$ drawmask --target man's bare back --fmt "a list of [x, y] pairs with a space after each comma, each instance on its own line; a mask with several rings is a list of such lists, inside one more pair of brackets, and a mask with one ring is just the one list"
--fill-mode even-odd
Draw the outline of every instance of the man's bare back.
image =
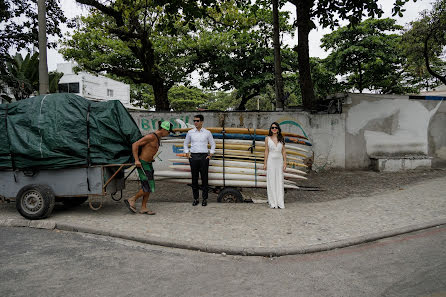
[[148, 162], [152, 162], [159, 148], [159, 143], [158, 139], [161, 138], [161, 134], [157, 131], [147, 135], [142, 138], [133, 144], [132, 150], [135, 161], [135, 165], [138, 167], [141, 167], [140, 159]]

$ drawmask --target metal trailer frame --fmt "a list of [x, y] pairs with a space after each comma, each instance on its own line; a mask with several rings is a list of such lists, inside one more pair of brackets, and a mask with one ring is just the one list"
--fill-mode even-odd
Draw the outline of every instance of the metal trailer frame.
[[[89, 196], [106, 196], [109, 192], [112, 196], [120, 190], [122, 199], [122, 191], [125, 187], [124, 169], [134, 164], [109, 164], [83, 167], [57, 169], [31, 170], [0, 170], [0, 196], [5, 197], [2, 199], [8, 201], [15, 198], [16, 207], [20, 214], [26, 218], [31, 219], [41, 219], [49, 216], [53, 210], [56, 199], [60, 200], [65, 204], [71, 206], [79, 205], [86, 201]], [[96, 208], [92, 206], [90, 200], [90, 207], [95, 210], [99, 209], [102, 205]]]

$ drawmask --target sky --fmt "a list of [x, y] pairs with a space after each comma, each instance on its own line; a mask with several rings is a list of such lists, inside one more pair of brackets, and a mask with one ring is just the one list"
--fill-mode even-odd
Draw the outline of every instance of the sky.
[[[410, 22], [415, 20], [419, 17], [419, 13], [424, 10], [432, 8], [432, 0], [417, 0], [416, 4], [412, 1], [405, 4], [404, 8], [406, 9], [402, 18], [395, 16], [398, 25], [406, 26]], [[326, 34], [331, 32], [330, 28], [323, 29], [317, 25], [317, 29], [311, 31], [309, 36], [310, 52], [310, 56], [324, 58], [329, 54], [320, 47], [320, 39]], [[68, 18], [72, 18], [79, 15], [87, 15], [87, 10], [73, 0], [60, 0], [63, 11]], [[57, 64], [66, 62], [60, 54], [54, 49], [48, 49], [48, 67], [49, 71], [56, 70]], [[387, 17], [391, 17], [391, 12], [394, 1], [388, 0], [378, 0], [378, 3], [382, 8], [384, 12], [383, 18]], [[292, 21], [295, 21], [295, 9], [294, 5], [287, 3], [282, 10], [289, 10], [292, 14]], [[284, 42], [292, 46], [296, 45], [297, 41], [297, 35], [293, 39], [289, 36], [284, 36]], [[63, 26], [63, 31], [68, 32], [67, 26]]]

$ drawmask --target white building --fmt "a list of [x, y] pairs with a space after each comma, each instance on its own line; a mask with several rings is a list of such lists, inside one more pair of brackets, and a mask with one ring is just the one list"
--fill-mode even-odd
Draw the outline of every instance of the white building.
[[72, 69], [77, 65], [73, 63], [62, 63], [57, 65], [57, 72], [60, 72], [64, 74], [59, 82], [58, 89], [59, 93], [75, 93], [87, 99], [95, 101], [120, 100], [125, 107], [129, 109], [139, 109], [130, 104], [130, 85], [99, 75], [98, 76], [85, 72], [79, 72], [76, 74]]

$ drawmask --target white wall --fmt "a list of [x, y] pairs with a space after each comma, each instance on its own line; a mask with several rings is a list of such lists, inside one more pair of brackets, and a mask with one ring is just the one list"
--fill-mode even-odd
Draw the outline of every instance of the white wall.
[[[314, 146], [300, 146], [310, 151], [309, 156], [314, 151], [315, 158], [314, 169], [333, 168], [345, 168], [345, 147], [344, 140], [345, 136], [344, 119], [344, 115], [313, 115], [303, 112], [230, 112], [226, 113], [210, 112], [202, 112], [205, 118], [204, 127], [211, 127], [222, 126], [223, 118], [225, 122], [225, 127], [240, 127], [264, 129], [269, 128], [270, 124], [275, 121], [281, 124], [282, 131], [290, 132], [308, 136], [309, 140]], [[174, 124], [174, 127], [180, 127], [176, 120], [178, 119], [193, 126], [193, 117], [197, 112], [172, 113], [150, 112], [130, 112], [144, 135], [157, 130], [157, 121], [162, 120], [167, 120]], [[155, 162], [155, 169], [165, 169], [168, 164], [167, 160], [175, 157], [175, 150], [171, 144], [164, 144], [161, 148], [161, 152], [160, 157], [164, 162]]]
[[[431, 157], [433, 166], [446, 167], [446, 104], [441, 101], [415, 100], [405, 96], [358, 94], [349, 94], [343, 114], [311, 114], [303, 112], [203, 112], [205, 119], [204, 127], [221, 126], [224, 118], [226, 127], [241, 127], [266, 129], [274, 121], [281, 123], [282, 130], [307, 135], [313, 146], [308, 148], [314, 152], [314, 169], [319, 170], [334, 168], [361, 169], [367, 169], [371, 164], [371, 157], [376, 155], [393, 156], [401, 156], [414, 155]], [[180, 113], [172, 112], [130, 112], [144, 135], [157, 129], [157, 120], [168, 120], [173, 123], [175, 127], [179, 127], [176, 118], [192, 125], [193, 116], [198, 112], [184, 112]], [[167, 159], [176, 157], [170, 145], [163, 145], [160, 157], [164, 161], [158, 163], [155, 168], [165, 168], [168, 164]]]

